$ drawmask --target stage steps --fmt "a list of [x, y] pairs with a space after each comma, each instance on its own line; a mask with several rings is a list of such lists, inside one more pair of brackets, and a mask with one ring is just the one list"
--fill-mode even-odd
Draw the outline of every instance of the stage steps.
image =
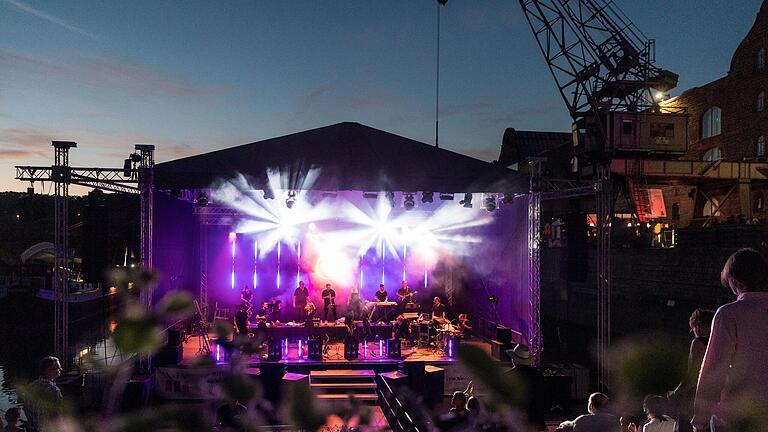
[[376, 387], [376, 373], [372, 370], [334, 369], [327, 370], [315, 370], [310, 372], [310, 386], [317, 395], [318, 399], [329, 401], [345, 401], [351, 394], [357, 399], [367, 404], [375, 404], [377, 400]]

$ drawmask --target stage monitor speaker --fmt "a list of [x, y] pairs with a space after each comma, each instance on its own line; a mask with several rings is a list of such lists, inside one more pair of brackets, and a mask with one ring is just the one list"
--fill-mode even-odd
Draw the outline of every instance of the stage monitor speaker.
[[423, 395], [425, 401], [430, 407], [440, 403], [442, 401], [445, 390], [445, 369], [430, 365], [426, 365], [425, 369]]
[[504, 343], [508, 344], [512, 342], [512, 330], [509, 328], [501, 325], [497, 325], [496, 328], [495, 340]]
[[168, 330], [167, 335], [167, 346], [178, 346], [182, 344], [183, 338], [183, 332], [180, 330]]
[[401, 341], [399, 338], [387, 339], [387, 358], [401, 358]]
[[491, 341], [492, 352], [492, 356], [495, 360], [507, 362], [511, 360], [507, 354], [507, 350], [512, 348], [514, 346], [510, 343], [506, 343], [496, 340]]
[[355, 342], [347, 341], [344, 344], [344, 358], [347, 360], [353, 360], [358, 359], [359, 355], [359, 343]]
[[316, 339], [309, 339], [307, 343], [307, 358], [310, 360], [322, 360], [322, 344], [320, 340]]
[[268, 360], [273, 361], [277, 361], [282, 359], [282, 340], [278, 339], [268, 339]]

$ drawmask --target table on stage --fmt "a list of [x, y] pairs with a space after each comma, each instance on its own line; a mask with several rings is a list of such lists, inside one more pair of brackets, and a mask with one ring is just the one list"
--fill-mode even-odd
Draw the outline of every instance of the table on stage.
[[[251, 328], [256, 335], [260, 332], [267, 338], [280, 339], [289, 339], [294, 340], [328, 336], [331, 341], [343, 341], [347, 333], [347, 329], [343, 324], [323, 325], [312, 327], [306, 327], [303, 325], [272, 324], [263, 329]], [[378, 339], [390, 339], [392, 331], [392, 325], [386, 324], [382, 325], [370, 325], [371, 335], [369, 340]], [[357, 322], [357, 332], [361, 333], [362, 324]]]

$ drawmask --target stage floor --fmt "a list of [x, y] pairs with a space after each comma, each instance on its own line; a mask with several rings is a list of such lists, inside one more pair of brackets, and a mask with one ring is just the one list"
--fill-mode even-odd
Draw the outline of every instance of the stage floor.
[[[378, 341], [370, 342], [364, 351], [364, 344], [360, 345], [359, 358], [354, 360], [348, 360], [344, 358], [344, 345], [340, 342], [332, 342], [328, 344], [328, 349], [322, 360], [311, 360], [307, 358], [307, 346], [303, 342], [299, 355], [299, 344], [294, 341], [288, 345], [287, 355], [283, 354], [283, 358], [278, 361], [266, 361], [266, 351], [261, 355], [252, 355], [248, 360], [249, 366], [256, 367], [263, 362], [274, 363], [282, 363], [288, 365], [323, 365], [328, 366], [347, 365], [370, 365], [386, 363], [393, 364], [415, 361], [429, 363], [452, 363], [457, 362], [457, 358], [447, 356], [444, 350], [433, 347], [410, 347], [404, 342], [401, 349], [402, 358], [386, 358], [386, 341], [382, 342], [381, 350]], [[183, 356], [179, 366], [191, 365], [195, 358], [203, 354], [200, 337], [190, 337], [183, 345]], [[223, 349], [214, 343], [211, 333], [210, 337], [211, 354], [217, 362], [226, 362], [226, 355]], [[491, 345], [480, 340], [463, 340], [462, 344], [470, 344], [480, 347], [491, 356]]]

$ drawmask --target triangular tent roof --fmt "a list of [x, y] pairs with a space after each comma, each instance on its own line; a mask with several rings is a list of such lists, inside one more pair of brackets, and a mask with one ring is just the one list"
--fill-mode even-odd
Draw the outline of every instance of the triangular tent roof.
[[315, 190], [404, 191], [465, 192], [508, 192], [519, 193], [527, 191], [527, 178], [506, 168], [357, 123], [345, 122], [324, 127], [157, 164], [155, 170], [155, 186], [159, 189], [198, 189], [210, 187], [216, 180], [227, 179], [243, 173], [256, 190], [267, 185], [266, 175], [267, 169], [279, 169], [281, 173], [291, 173], [291, 178], [302, 178], [310, 168], [320, 168], [320, 175], [313, 186]]

